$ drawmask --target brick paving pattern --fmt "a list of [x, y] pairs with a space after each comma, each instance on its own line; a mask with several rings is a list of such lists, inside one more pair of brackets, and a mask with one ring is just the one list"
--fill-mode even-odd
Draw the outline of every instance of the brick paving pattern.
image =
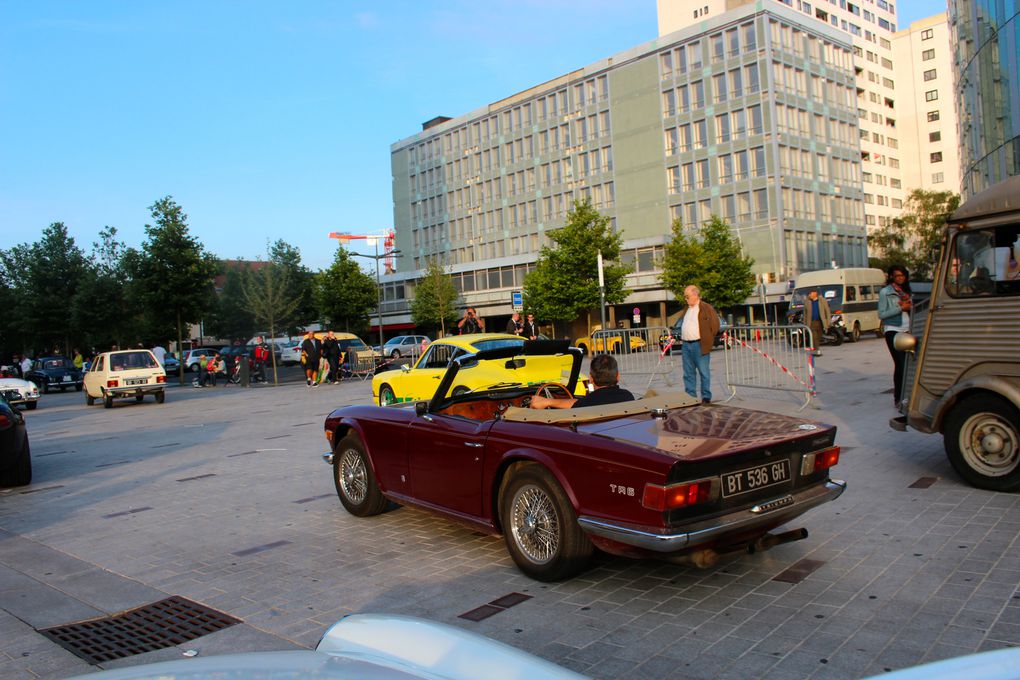
[[[441, 621], [503, 641], [596, 678], [855, 678], [943, 658], [1020, 644], [1020, 495], [973, 490], [956, 478], [944, 456], [940, 437], [889, 430], [891, 365], [884, 343], [870, 338], [856, 344], [827, 349], [818, 361], [818, 399], [803, 415], [838, 425], [843, 454], [834, 476], [848, 480], [848, 492], [787, 527], [806, 526], [810, 538], [760, 554], [729, 556], [708, 570], [602, 556], [581, 576], [555, 585], [533, 582], [516, 571], [501, 541], [419, 511], [399, 508], [372, 519], [347, 515], [335, 496], [330, 469], [321, 461], [323, 416], [334, 406], [370, 402], [370, 384], [170, 390], [166, 404], [120, 402], [112, 410], [84, 406], [81, 394], [47, 395], [28, 419], [36, 476], [30, 488], [0, 490], [0, 676], [7, 678], [60, 678], [94, 669], [34, 630], [115, 613], [177, 594], [240, 618], [243, 623], [183, 645], [109, 663], [108, 668], [179, 657], [186, 648], [210, 654], [313, 647], [329, 624], [353, 612], [403, 613]], [[741, 390], [734, 404], [795, 415], [799, 403], [794, 396]], [[516, 591], [532, 598], [476, 623], [458, 616]], [[723, 396], [721, 354], [714, 353], [714, 394]], [[775, 580], [800, 562], [806, 576]]]

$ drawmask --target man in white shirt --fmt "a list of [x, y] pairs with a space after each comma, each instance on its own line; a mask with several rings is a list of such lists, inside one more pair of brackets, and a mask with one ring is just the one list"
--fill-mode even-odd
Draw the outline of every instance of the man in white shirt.
[[682, 315], [681, 334], [681, 347], [684, 387], [686, 393], [693, 397], [698, 398], [698, 382], [700, 379], [700, 392], [702, 403], [711, 402], [710, 357], [712, 348], [720, 326], [720, 320], [715, 310], [700, 298], [700, 290], [697, 286], [691, 285], [685, 288], [684, 295], [687, 307]]
[[151, 350], [161, 367], [165, 364], [166, 349], [161, 346], [162, 345], [157, 344]]
[[20, 365], [22, 370], [22, 375], [27, 374], [27, 372], [31, 370], [33, 361], [26, 355], [23, 358]]

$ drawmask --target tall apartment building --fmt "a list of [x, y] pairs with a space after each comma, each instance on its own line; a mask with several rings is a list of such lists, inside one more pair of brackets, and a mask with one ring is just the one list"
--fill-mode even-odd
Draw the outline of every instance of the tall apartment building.
[[949, 0], [949, 9], [960, 131], [961, 153], [961, 194], [964, 199], [1008, 177], [1020, 175], [1020, 3], [1016, 0]]
[[960, 187], [959, 146], [953, 75], [953, 52], [947, 15], [944, 13], [912, 23], [908, 29], [895, 33], [892, 39], [897, 88], [897, 126], [900, 131], [902, 185], [906, 192], [916, 189], [958, 192]]
[[[783, 5], [796, 11], [798, 22], [807, 27], [819, 22], [843, 33], [852, 43], [855, 71], [866, 223], [870, 230], [886, 224], [900, 214], [905, 193], [902, 155], [900, 147], [901, 134], [897, 112], [898, 91], [895, 77], [892, 41], [896, 28], [895, 4], [883, 0], [766, 0], [765, 5]], [[691, 27], [724, 13], [761, 0], [657, 0], [659, 31], [661, 37], [679, 29]]]
[[[866, 251], [853, 49], [844, 32], [817, 21], [805, 27], [794, 10], [771, 2], [764, 8], [749, 6], [698, 23], [458, 117], [429, 120], [421, 132], [391, 145], [396, 244], [414, 270], [403, 276], [413, 280], [431, 256], [447, 262], [465, 299], [484, 315], [509, 314], [509, 294], [535, 262], [549, 230], [560, 227], [574, 199], [588, 199], [624, 233], [624, 260], [636, 268], [627, 283], [633, 292], [619, 311], [625, 317], [637, 306], [648, 320], [665, 320], [669, 296], [658, 281], [658, 265], [674, 219], [693, 227], [715, 214], [727, 220], [765, 278], [784, 282], [800, 272], [830, 265], [864, 266]], [[389, 278], [395, 298], [384, 309], [392, 323], [402, 323], [398, 286], [411, 295], [398, 276]]]

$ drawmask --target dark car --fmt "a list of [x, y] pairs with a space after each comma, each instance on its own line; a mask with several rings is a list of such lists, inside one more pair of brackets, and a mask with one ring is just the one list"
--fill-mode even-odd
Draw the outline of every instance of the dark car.
[[[681, 344], [681, 331], [682, 317], [676, 321], [674, 325], [666, 330], [658, 339], [660, 351], [665, 354], [679, 353]], [[725, 333], [730, 329], [730, 324], [724, 319], [720, 317], [720, 329], [716, 334], [714, 340], [713, 347], [718, 347], [723, 344]]]
[[32, 382], [39, 386], [43, 393], [47, 393], [51, 390], [58, 389], [62, 392], [72, 387], [78, 391], [82, 391], [83, 381], [83, 372], [75, 367], [71, 360], [62, 356], [52, 356], [36, 359], [33, 363], [32, 368], [25, 374], [24, 379]]
[[19, 410], [15, 408], [0, 393], [0, 487], [22, 486], [30, 483], [32, 475], [30, 447], [24, 417]]
[[[438, 512], [486, 533], [503, 534], [510, 555], [522, 572], [543, 582], [565, 578], [582, 571], [595, 547], [620, 556], [662, 556], [703, 567], [713, 564], [720, 553], [743, 549], [753, 552], [807, 536], [804, 528], [773, 535], [772, 530], [839, 496], [846, 484], [829, 478], [829, 468], [839, 460], [833, 426], [792, 417], [700, 402], [678, 392], [612, 405], [541, 411], [528, 408], [535, 393], [571, 396], [579, 375], [581, 352], [562, 341], [529, 341], [520, 346], [483, 351], [452, 360], [431, 399], [388, 406], [352, 405], [332, 411], [325, 420], [325, 434], [331, 448], [323, 457], [331, 466], [340, 502], [355, 516], [384, 513], [391, 501]], [[506, 377], [495, 385], [455, 393], [459, 373], [501, 367]], [[528, 384], [519, 376], [543, 362], [550, 368], [546, 383]], [[548, 358], [569, 353], [573, 360], [569, 374]]]

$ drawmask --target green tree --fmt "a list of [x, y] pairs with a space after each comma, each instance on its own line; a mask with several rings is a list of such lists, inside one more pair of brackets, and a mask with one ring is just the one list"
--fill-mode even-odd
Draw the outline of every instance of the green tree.
[[18, 327], [23, 345], [34, 345], [35, 349], [47, 352], [55, 350], [67, 353], [77, 334], [71, 305], [86, 269], [85, 255], [69, 234], [63, 222], [55, 222], [45, 229], [40, 240], [32, 244], [20, 244], [3, 254], [3, 270], [13, 292], [14, 308], [3, 311]]
[[340, 246], [330, 267], [316, 274], [313, 279], [312, 293], [320, 317], [328, 320], [337, 331], [341, 325], [344, 331], [359, 334], [364, 333], [368, 327], [368, 314], [376, 307], [378, 294], [375, 279], [364, 272], [346, 249]]
[[129, 280], [124, 265], [124, 258], [127, 251], [124, 243], [118, 240], [116, 228], [107, 226], [100, 233], [100, 240], [93, 243], [86, 270], [73, 299], [72, 312], [74, 323], [85, 346], [80, 349], [97, 348], [106, 348], [115, 343], [124, 347], [135, 332], [140, 313], [131, 303], [131, 299], [125, 293]]
[[455, 324], [457, 320], [460, 297], [451, 277], [437, 258], [428, 258], [423, 277], [416, 282], [413, 299], [411, 303], [411, 314], [413, 322], [417, 325], [439, 330], [442, 336], [446, 336], [446, 327]]
[[269, 262], [286, 270], [288, 275], [288, 287], [286, 294], [292, 299], [297, 301], [297, 305], [289, 320], [287, 329], [290, 334], [298, 334], [299, 328], [319, 319], [313, 295], [313, 286], [314, 274], [302, 264], [300, 250], [282, 240], [278, 240], [268, 246], [268, 254]]
[[[183, 346], [185, 325], [199, 322], [211, 309], [215, 301], [213, 280], [219, 270], [219, 265], [196, 238], [190, 234], [186, 215], [172, 197], [168, 196], [155, 202], [149, 209], [155, 224], [145, 224], [147, 238], [140, 252], [132, 250], [125, 254], [125, 261], [132, 278], [137, 298], [143, 305], [149, 333], [153, 339], [167, 338], [175, 329], [178, 349]], [[179, 377], [184, 382], [184, 366], [182, 362]]]
[[915, 188], [908, 196], [902, 214], [886, 226], [872, 233], [868, 238], [869, 246], [877, 255], [870, 258], [870, 265], [884, 269], [893, 264], [904, 265], [911, 273], [911, 278], [917, 280], [929, 280], [938, 260], [943, 235], [948, 218], [960, 204], [960, 195], [949, 191], [929, 191]]
[[245, 298], [244, 289], [248, 278], [251, 274], [251, 264], [243, 261], [224, 262], [225, 277], [223, 287], [205, 324], [206, 332], [215, 337], [247, 340], [255, 333], [256, 327], [255, 318]]
[[[286, 267], [271, 262], [263, 266], [252, 269], [246, 278], [243, 290], [243, 296], [257, 323], [264, 324], [268, 327], [270, 340], [276, 337], [278, 329], [282, 330], [290, 321], [298, 309], [301, 300], [292, 296], [291, 279], [291, 271]], [[270, 352], [273, 372], [273, 383], [277, 383], [276, 351]]]
[[733, 236], [728, 224], [716, 216], [702, 225], [697, 235], [684, 229], [679, 219], [672, 224], [673, 238], [665, 247], [660, 279], [666, 289], [672, 292], [678, 300], [683, 300], [683, 290], [689, 285], [695, 285], [700, 289], [702, 297], [718, 310], [743, 303], [754, 290], [755, 277], [752, 271], [754, 260], [742, 253], [740, 244]]
[[625, 285], [625, 276], [631, 269], [618, 263], [623, 234], [612, 231], [610, 218], [601, 214], [587, 201], [575, 201], [563, 227], [547, 233], [552, 245], [542, 247], [535, 269], [524, 278], [523, 292], [525, 308], [533, 312], [541, 319], [570, 322], [576, 320], [584, 312], [598, 308], [600, 301], [597, 267], [597, 256], [600, 251], [604, 262], [605, 300], [608, 305], [622, 302], [629, 292]]

